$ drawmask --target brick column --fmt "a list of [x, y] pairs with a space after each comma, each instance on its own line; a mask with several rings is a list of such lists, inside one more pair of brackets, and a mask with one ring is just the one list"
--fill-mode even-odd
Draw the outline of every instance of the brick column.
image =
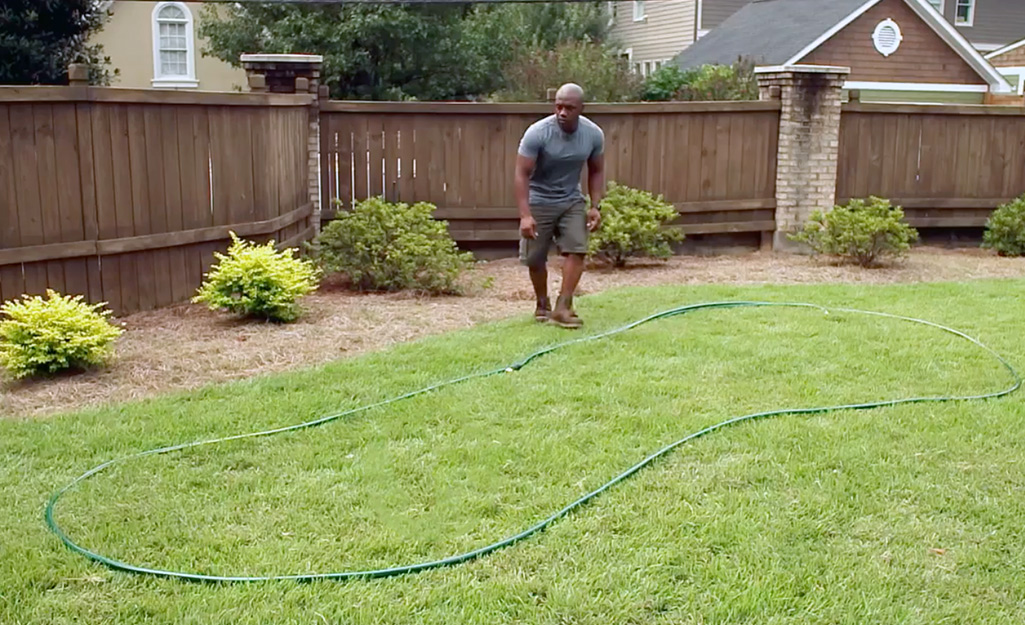
[[781, 105], [776, 174], [776, 230], [773, 241], [774, 250], [803, 251], [803, 247], [787, 238], [787, 234], [796, 232], [815, 210], [827, 211], [833, 208], [835, 199], [842, 86], [850, 68], [826, 66], [794, 65], [783, 67], [756, 68], [760, 99], [781, 99]]
[[287, 93], [309, 93], [318, 96], [309, 108], [309, 128], [307, 148], [308, 154], [308, 195], [313, 208], [312, 223], [319, 236], [321, 219], [320, 158], [320, 113], [319, 100], [328, 98], [327, 87], [320, 84], [320, 80], [323, 57], [318, 55], [298, 54], [242, 54], [241, 60], [248, 77], [250, 90], [256, 92]]

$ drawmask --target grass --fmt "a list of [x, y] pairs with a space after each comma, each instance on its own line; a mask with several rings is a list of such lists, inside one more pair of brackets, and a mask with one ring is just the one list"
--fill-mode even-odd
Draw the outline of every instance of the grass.
[[[0, 623], [155, 622], [198, 623], [1017, 623], [1025, 609], [1025, 499], [1025, 414], [1019, 394], [991, 402], [926, 405], [768, 420], [732, 428], [690, 444], [534, 538], [471, 564], [376, 581], [202, 585], [115, 573], [69, 552], [43, 527], [42, 508], [51, 491], [100, 461], [152, 447], [298, 422], [472, 371], [491, 368], [573, 335], [521, 317], [302, 372], [207, 388], [203, 391], [33, 421], [0, 420]], [[672, 440], [724, 418], [758, 410], [935, 394], [976, 393], [1004, 388], [1009, 380], [996, 363], [954, 336], [893, 321], [784, 308], [701, 312], [644, 326], [622, 336], [559, 351], [512, 375], [471, 382], [315, 429], [143, 459], [114, 467], [67, 495], [57, 516], [75, 539], [101, 552], [140, 565], [225, 574], [271, 574], [378, 567], [436, 558], [481, 546], [528, 526]], [[873, 287], [851, 286], [629, 289], [579, 300], [590, 333], [680, 304], [726, 299], [805, 301], [907, 314], [962, 328], [1018, 363], [1025, 362], [1019, 279], [976, 283]]]

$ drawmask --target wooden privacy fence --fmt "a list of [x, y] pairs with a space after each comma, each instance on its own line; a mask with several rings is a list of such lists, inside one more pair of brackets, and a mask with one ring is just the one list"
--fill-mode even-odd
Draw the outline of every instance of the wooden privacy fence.
[[840, 203], [854, 197], [881, 196], [904, 208], [908, 223], [919, 228], [978, 228], [984, 226], [989, 215], [998, 205], [1025, 192], [1025, 126], [1021, 108], [865, 104], [854, 103], [845, 105], [841, 116], [836, 196]]
[[[321, 102], [321, 166], [324, 218], [329, 219], [338, 204], [344, 209], [369, 196], [383, 196], [392, 201], [429, 202], [437, 206], [436, 217], [447, 220], [454, 239], [465, 246], [477, 248], [518, 239], [518, 220], [514, 197], [513, 178], [517, 146], [526, 127], [552, 111], [546, 104], [424, 103], [377, 103]], [[776, 160], [780, 101], [589, 105], [584, 114], [602, 127], [606, 136], [606, 179], [664, 195], [680, 211], [679, 225], [689, 236], [719, 233], [772, 233], [774, 226]]]
[[230, 230], [254, 240], [271, 238], [293, 245], [312, 235], [312, 213], [307, 184], [308, 95], [188, 93], [80, 87], [0, 87], [0, 300], [44, 292], [47, 287], [67, 293], [86, 295], [91, 302], [106, 301], [118, 314], [149, 309], [189, 298], [214, 260], [213, 251], [226, 249]]

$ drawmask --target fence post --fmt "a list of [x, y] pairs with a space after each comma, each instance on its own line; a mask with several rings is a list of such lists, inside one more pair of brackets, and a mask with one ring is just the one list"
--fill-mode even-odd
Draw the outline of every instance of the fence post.
[[814, 210], [828, 211], [834, 207], [837, 172], [842, 86], [850, 70], [846, 67], [795, 65], [782, 67], [764, 67], [756, 69], [760, 99], [780, 99], [781, 107], [777, 152], [775, 229], [772, 249], [803, 253], [804, 247], [788, 239], [787, 235], [798, 231]]
[[319, 55], [299, 54], [242, 54], [241, 60], [248, 77], [251, 90], [278, 93], [309, 93], [317, 96], [308, 110], [308, 132], [307, 153], [308, 159], [307, 190], [312, 209], [311, 224], [314, 229], [314, 236], [319, 235], [322, 211], [321, 197], [320, 154], [320, 99], [326, 98], [326, 92], [322, 93], [320, 82], [323, 57]]

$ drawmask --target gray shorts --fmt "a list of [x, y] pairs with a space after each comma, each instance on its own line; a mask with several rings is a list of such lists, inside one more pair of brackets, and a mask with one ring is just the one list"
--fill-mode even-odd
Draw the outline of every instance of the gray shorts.
[[531, 206], [531, 213], [536, 223], [536, 239], [520, 238], [520, 261], [527, 266], [536, 267], [544, 265], [553, 241], [562, 254], [586, 254], [588, 250], [588, 234], [585, 202], [577, 202], [563, 206]]

